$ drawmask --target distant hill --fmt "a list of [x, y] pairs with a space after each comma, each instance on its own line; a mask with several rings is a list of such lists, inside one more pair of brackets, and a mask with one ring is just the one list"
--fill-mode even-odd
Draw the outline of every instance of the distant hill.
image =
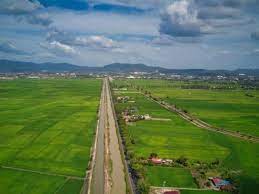
[[148, 66], [144, 64], [138, 64], [116, 63], [106, 65], [102, 67], [97, 67], [79, 66], [67, 63], [37, 63], [16, 61], [6, 60], [0, 60], [0, 73], [23, 73], [48, 72], [52, 73], [61, 72], [69, 72], [92, 73], [125, 73], [136, 72], [159, 73], [171, 74], [190, 75], [200, 75], [198, 76], [207, 75], [235, 75], [242, 74], [255, 76], [259, 76], [259, 69], [239, 69], [231, 71], [229, 70], [217, 70], [195, 69], [168, 69], [160, 67]]
[[66, 63], [40, 63], [24, 62], [16, 61], [4, 60], [0, 60], [0, 72], [3, 73], [20, 73], [29, 72], [27, 73], [34, 72], [68, 72], [86, 71], [90, 71], [91, 68], [87, 67], [83, 67], [70, 64]]
[[103, 71], [109, 72], [120, 73], [138, 72], [164, 72], [169, 70], [164, 68], [158, 67], [149, 66], [142, 64], [132, 64], [116, 63], [112, 63], [114, 64], [110, 64], [103, 67]]

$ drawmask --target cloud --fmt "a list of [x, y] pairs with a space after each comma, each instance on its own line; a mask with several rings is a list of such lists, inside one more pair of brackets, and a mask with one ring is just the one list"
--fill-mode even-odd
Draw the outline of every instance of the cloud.
[[48, 13], [33, 13], [31, 14], [27, 14], [19, 16], [18, 17], [18, 21], [23, 21], [21, 20], [25, 21], [30, 24], [43, 26], [47, 27], [51, 25], [53, 21], [52, 20], [49, 16]]
[[8, 41], [0, 43], [0, 52], [9, 53], [13, 54], [22, 55], [26, 54], [27, 53], [23, 51], [16, 48], [16, 46], [11, 42]]
[[75, 55], [80, 53], [76, 51], [74, 47], [61, 43], [57, 41], [53, 41], [51, 42], [46, 43], [42, 43], [39, 45], [43, 48], [44, 48], [57, 55]]
[[18, 20], [19, 21], [25, 21], [29, 23], [30, 24], [34, 24], [44, 26], [49, 26], [52, 22], [47, 12], [42, 11], [42, 6], [38, 1], [20, 0], [1, 0], [0, 7], [0, 14], [3, 14], [15, 16]]
[[172, 4], [166, 8], [165, 12], [162, 14], [160, 28], [160, 32], [166, 34], [174, 36], [199, 36], [204, 33], [208, 33], [209, 31], [209, 26], [201, 20], [198, 17], [198, 11], [195, 7], [192, 1], [184, 0], [182, 1], [177, 1]]
[[245, 16], [241, 6], [243, 1], [221, 0], [206, 0], [208, 1], [200, 0], [177, 0], [170, 4], [161, 15], [160, 33], [169, 35], [174, 36], [180, 36], [184, 37], [189, 36], [200, 36], [206, 34], [217, 33], [221, 31], [221, 28], [224, 28], [252, 23], [254, 22], [253, 19]]
[[96, 36], [80, 37], [76, 37], [74, 43], [75, 45], [91, 47], [92, 48], [108, 48], [113, 48], [117, 47], [115, 42], [112, 39], [104, 37], [105, 36], [98, 36], [94, 35]]
[[255, 40], [259, 40], [259, 31], [254, 31], [256, 32], [251, 33], [251, 38]]
[[0, 13], [5, 14], [18, 15], [30, 13], [36, 10], [41, 7], [40, 3], [36, 2], [38, 1], [20, 0], [1, 0], [0, 7]]
[[48, 33], [47, 37], [47, 41], [51, 42], [52, 41], [57, 41], [61, 43], [73, 46], [77, 46], [86, 47], [90, 49], [96, 49], [94, 50], [103, 49], [107, 49], [118, 48], [119, 46], [117, 42], [111, 39], [104, 36], [97, 35], [83, 36], [75, 36], [67, 33], [63, 31], [60, 31], [55, 29], [55, 30], [52, 31]]

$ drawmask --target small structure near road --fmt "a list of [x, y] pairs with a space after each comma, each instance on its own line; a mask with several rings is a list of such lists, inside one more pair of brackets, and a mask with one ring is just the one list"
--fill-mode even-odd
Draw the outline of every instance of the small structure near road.
[[125, 103], [129, 101], [130, 99], [130, 97], [128, 96], [118, 96], [117, 98], [117, 102], [121, 103]]

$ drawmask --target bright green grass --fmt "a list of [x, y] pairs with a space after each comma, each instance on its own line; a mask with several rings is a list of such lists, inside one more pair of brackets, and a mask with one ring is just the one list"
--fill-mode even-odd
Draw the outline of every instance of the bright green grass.
[[78, 194], [80, 190], [82, 185], [82, 181], [70, 181], [72, 180], [66, 181], [66, 178], [45, 175], [35, 174], [37, 173], [21, 172], [12, 170], [4, 169], [0, 169], [0, 193], [3, 194], [53, 194], [58, 191], [60, 191], [59, 194]]
[[227, 136], [195, 127], [182, 119], [177, 115], [164, 109], [157, 104], [146, 99], [143, 95], [139, 94], [126, 93], [122, 94], [116, 93], [117, 96], [125, 95], [133, 97], [136, 102], [135, 104], [129, 103], [122, 104], [122, 103], [115, 105], [119, 113], [121, 111], [126, 107], [131, 105], [136, 106], [141, 114], [149, 114], [153, 117], [170, 118], [172, 121], [140, 121], [132, 125], [127, 126], [130, 133], [131, 138], [133, 138], [135, 144], [130, 144], [128, 147], [129, 150], [134, 152], [138, 157], [143, 157], [147, 158], [149, 154], [154, 152], [163, 158], [177, 158], [183, 155], [190, 160], [197, 160], [209, 162], [220, 158], [221, 166], [240, 171], [241, 171], [240, 180], [240, 189], [242, 194], [256, 194], [259, 189], [259, 152], [258, 154], [259, 144], [250, 143], [239, 139]]
[[153, 186], [162, 187], [162, 186], [171, 187], [183, 187], [188, 188], [188, 187], [192, 188], [196, 188], [197, 187], [195, 184], [191, 174], [189, 170], [181, 168], [173, 168], [154, 166], [147, 166], [146, 169], [146, 174], [148, 182]]
[[[182, 89], [188, 86], [197, 84], [197, 82], [170, 81], [162, 80], [134, 80], [128, 82], [137, 86], [139, 86], [145, 90], [150, 91], [154, 96], [159, 97], [169, 102], [189, 111], [193, 115], [213, 125], [231, 130], [238, 131], [248, 134], [259, 136], [259, 101], [258, 99], [259, 91], [246, 91], [232, 83], [222, 83], [221, 85], [234, 87], [236, 89], [223, 89], [219, 90], [211, 89]], [[208, 86], [212, 88], [221, 84], [218, 83], [214, 85], [206, 82], [200, 82], [199, 85]], [[244, 95], [248, 93], [252, 94], [256, 97], [251, 97]], [[116, 82], [116, 84], [121, 84], [123, 83]]]
[[71, 180], [71, 179], [67, 181], [60, 189], [57, 193], [58, 194], [79, 194], [81, 190], [83, 183], [83, 181], [75, 180]]
[[[93, 79], [71, 80], [66, 79], [40, 80], [27, 80], [20, 79], [12, 81], [0, 81], [0, 161], [0, 165], [23, 168], [32, 170], [84, 177], [89, 159], [92, 142], [95, 129], [99, 99], [101, 88], [101, 81]], [[48, 184], [52, 184], [51, 177]], [[8, 179], [8, 176], [4, 178]]]
[[[207, 131], [200, 129], [185, 121], [176, 115], [162, 108], [157, 104], [148, 100], [142, 94], [126, 94], [124, 95], [132, 96], [136, 102], [134, 106], [138, 107], [139, 114], [149, 114], [153, 117], [160, 118], [168, 118], [172, 121], [140, 121], [131, 126], [128, 126], [129, 131], [135, 142], [135, 143], [131, 148], [138, 157], [143, 156], [147, 158], [153, 152], [164, 158], [178, 158], [183, 155], [190, 159], [195, 160], [212, 161], [216, 158], [221, 159], [225, 158], [229, 154], [230, 150], [213, 142], [213, 134]], [[133, 104], [127, 103], [123, 104], [117, 104], [118, 110]]]

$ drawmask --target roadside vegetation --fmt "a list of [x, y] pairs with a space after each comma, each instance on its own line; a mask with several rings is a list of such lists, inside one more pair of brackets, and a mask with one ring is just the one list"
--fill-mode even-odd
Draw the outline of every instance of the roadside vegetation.
[[20, 193], [33, 194], [62, 193], [77, 194], [81, 189], [90, 157], [90, 149], [92, 145], [95, 130], [101, 85], [101, 81], [93, 79], [57, 79], [41, 80], [20, 79], [11, 81], [0, 81], [0, 169], [0, 189], [1, 193], [15, 194]]
[[[231, 192], [239, 192], [242, 194], [256, 194], [259, 188], [259, 168], [257, 164], [259, 160], [257, 152], [259, 148], [258, 144], [199, 128], [184, 120], [176, 114], [165, 109], [156, 103], [147, 99], [141, 92], [150, 91], [153, 80], [132, 80], [134, 81], [115, 80], [112, 84], [114, 89], [113, 93], [115, 101], [116, 111], [118, 115], [121, 134], [123, 139], [128, 160], [130, 161], [132, 173], [135, 177], [135, 181], [141, 193], [148, 193], [150, 186], [160, 187], [163, 186], [169, 187], [206, 188], [211, 188], [211, 182], [207, 180], [210, 177], [220, 177], [231, 182], [235, 189]], [[152, 91], [161, 98], [164, 94], [167, 99], [174, 99], [180, 92], [176, 93], [177, 89], [172, 90], [168, 88], [165, 81], [155, 80], [156, 87], [152, 87]], [[126, 110], [132, 110], [134, 115], [142, 115], [149, 114], [151, 118], [159, 118], [162, 120], [138, 120], [134, 122], [125, 122], [124, 116]], [[184, 190], [180, 193], [188, 194], [202, 193], [206, 194], [219, 193], [214, 191], [190, 191]], [[170, 163], [164, 163], [154, 164], [151, 160], [153, 157], [163, 159], [167, 159]], [[115, 100], [124, 96], [131, 100], [121, 102]], [[217, 112], [215, 113], [219, 115], [221, 111], [219, 107]], [[252, 108], [250, 115], [253, 115], [255, 110]], [[206, 92], [204, 95], [200, 94], [202, 98], [207, 96]], [[225, 91], [231, 96], [231, 91]], [[246, 101], [245, 97], [239, 100]], [[258, 105], [252, 99], [253, 104]], [[207, 113], [209, 119], [211, 114]], [[230, 98], [226, 99], [231, 103]], [[238, 98], [232, 101], [236, 102]], [[146, 88], [141, 90], [140, 87]], [[257, 94], [257, 91], [252, 92]]]

